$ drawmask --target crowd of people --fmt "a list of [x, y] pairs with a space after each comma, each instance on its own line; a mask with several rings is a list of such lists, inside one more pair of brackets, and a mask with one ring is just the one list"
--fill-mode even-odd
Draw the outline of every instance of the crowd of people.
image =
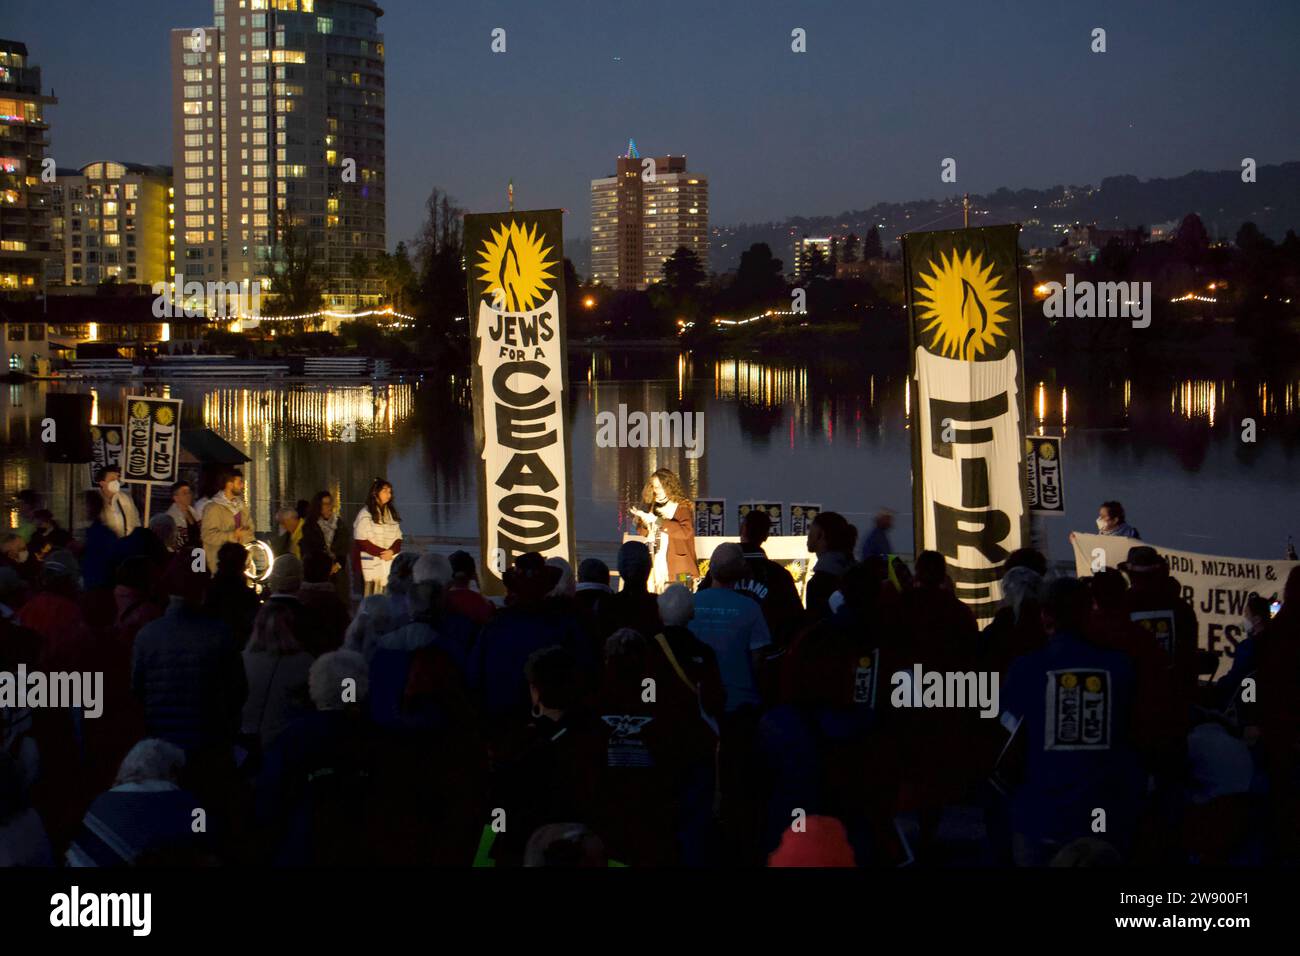
[[[807, 540], [816, 560], [802, 597], [789, 569], [764, 554], [771, 519], [759, 508], [744, 516], [738, 540], [716, 547], [702, 576], [657, 559], [641, 540], [623, 543], [615, 564], [519, 554], [503, 572], [504, 601], [485, 598], [471, 554], [405, 550], [392, 484], [376, 478], [350, 528], [327, 491], [276, 513], [269, 569], [249, 560], [257, 536], [237, 469], [227, 469], [205, 501], [180, 481], [168, 508], [144, 525], [118, 474], [106, 469], [86, 499], [87, 528], [75, 539], [25, 492], [16, 533], [0, 541], [0, 669], [103, 674], [103, 715], [92, 719], [76, 709], [0, 707], [0, 864], [77, 866], [255, 864], [874, 866], [968, 862], [1027, 865], [1297, 862], [1300, 850], [1296, 755], [1300, 720], [1300, 573], [1289, 576], [1280, 613], [1253, 598], [1231, 669], [1218, 682], [1197, 643], [1197, 619], [1156, 550], [1136, 543], [1122, 566], [1084, 579], [1050, 574], [1043, 554], [1027, 548], [1008, 557], [996, 615], [983, 627], [955, 594], [944, 556], [924, 550], [910, 566], [889, 552], [890, 513], [882, 512], [860, 552], [855, 527], [839, 513], [820, 512]], [[996, 675], [1000, 696], [992, 716], [970, 706], [901, 706], [892, 676], [903, 672]], [[1174, 623], [1163, 641], [1133, 621], [1134, 613], [1159, 611]], [[646, 493], [659, 515], [679, 496], [674, 478]], [[1120, 505], [1106, 502], [1103, 533], [1130, 534]]]

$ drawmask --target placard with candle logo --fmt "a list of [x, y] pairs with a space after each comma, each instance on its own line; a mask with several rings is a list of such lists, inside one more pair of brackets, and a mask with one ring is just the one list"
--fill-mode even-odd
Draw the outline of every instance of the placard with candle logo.
[[1031, 514], [1050, 515], [1064, 515], [1064, 506], [1061, 461], [1061, 439], [1057, 437], [1031, 436], [1025, 439], [1028, 504]]
[[695, 534], [701, 537], [723, 536], [725, 532], [725, 499], [708, 499], [698, 498], [694, 500]]
[[903, 236], [904, 274], [911, 340], [910, 390], [912, 402], [914, 539], [916, 550], [936, 550], [945, 556], [956, 595], [970, 607], [982, 623], [991, 619], [1001, 598], [1000, 582], [1006, 557], [1028, 541], [1026, 498], [1018, 225], [913, 233]]
[[125, 423], [122, 429], [125, 440], [121, 456], [122, 480], [129, 482], [176, 482], [178, 466], [181, 400], [127, 395], [124, 400]]
[[812, 523], [823, 508], [820, 504], [798, 503], [792, 503], [790, 509], [790, 534], [796, 536], [805, 536], [809, 533]]
[[473, 357], [473, 384], [476, 442], [479, 461], [479, 510], [484, 592], [497, 595], [505, 590], [502, 575], [518, 555], [533, 551], [575, 562], [572, 520], [571, 453], [566, 414], [567, 378], [565, 352], [562, 212], [553, 210], [466, 215], [464, 235]]
[[89, 475], [88, 488], [97, 487], [93, 477], [102, 469], [109, 466], [121, 468], [123, 447], [122, 443], [123, 427], [118, 424], [102, 424], [90, 426], [92, 459], [89, 465]]

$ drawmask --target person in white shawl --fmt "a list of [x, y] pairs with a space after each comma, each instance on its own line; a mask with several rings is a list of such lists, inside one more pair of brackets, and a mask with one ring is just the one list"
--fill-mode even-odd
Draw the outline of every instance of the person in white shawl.
[[383, 478], [375, 478], [370, 488], [365, 505], [357, 514], [353, 527], [353, 546], [352, 550], [354, 582], [364, 582], [363, 595], [384, 594], [393, 558], [401, 551], [402, 537], [399, 515], [396, 508], [391, 484]]

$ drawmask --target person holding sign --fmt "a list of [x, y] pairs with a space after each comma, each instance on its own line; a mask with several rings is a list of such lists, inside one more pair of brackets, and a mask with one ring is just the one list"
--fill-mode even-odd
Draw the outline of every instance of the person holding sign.
[[401, 551], [402, 541], [400, 518], [394, 503], [392, 485], [383, 478], [378, 477], [372, 482], [365, 505], [357, 514], [353, 528], [353, 559], [354, 581], [363, 582], [365, 596], [384, 593], [393, 559]]
[[652, 510], [629, 509], [640, 525], [638, 530], [647, 535], [653, 558], [653, 589], [660, 594], [672, 583], [684, 583], [693, 590], [699, 572], [695, 552], [695, 536], [693, 506], [675, 473], [667, 469], [659, 469], [653, 473], [642, 492], [643, 503], [650, 505]]
[[255, 540], [255, 529], [244, 495], [244, 477], [238, 468], [229, 468], [221, 474], [219, 491], [208, 501], [202, 513], [201, 537], [209, 573], [215, 575], [217, 568], [217, 555], [223, 544], [232, 542], [245, 546]]
[[140, 526], [140, 517], [133, 498], [123, 490], [120, 480], [120, 469], [114, 466], [107, 466], [97, 471], [95, 479], [105, 503], [102, 519], [105, 525], [119, 538], [124, 538]]

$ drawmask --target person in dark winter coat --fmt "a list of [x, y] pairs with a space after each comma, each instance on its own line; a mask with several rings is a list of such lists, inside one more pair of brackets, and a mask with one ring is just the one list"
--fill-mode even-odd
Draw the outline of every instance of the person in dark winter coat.
[[229, 749], [238, 735], [247, 685], [239, 649], [226, 626], [199, 609], [205, 577], [185, 567], [174, 574], [169, 584], [170, 604], [164, 616], [140, 629], [134, 643], [131, 688], [143, 705], [148, 734], [170, 741], [188, 752]]

